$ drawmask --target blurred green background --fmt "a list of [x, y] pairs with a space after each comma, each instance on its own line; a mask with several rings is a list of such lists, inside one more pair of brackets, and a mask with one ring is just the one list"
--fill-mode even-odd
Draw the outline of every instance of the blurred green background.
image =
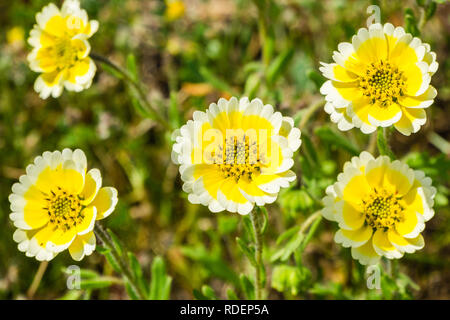
[[[425, 10], [419, 4], [430, 5], [431, 1], [259, 0], [187, 0], [183, 1], [121, 0], [81, 0], [90, 17], [100, 22], [99, 30], [90, 40], [92, 51], [137, 74], [148, 92], [148, 98], [174, 129], [181, 126], [197, 110], [204, 110], [220, 97], [241, 96], [259, 97], [296, 121], [301, 126], [303, 144], [295, 157], [297, 180], [289, 189], [281, 192], [276, 203], [268, 206], [269, 220], [263, 257], [266, 262], [268, 297], [274, 299], [387, 299], [391, 298], [450, 299], [450, 212], [448, 203], [450, 158], [449, 144], [450, 62], [450, 3], [440, 0], [436, 11], [425, 24], [420, 36], [437, 54], [439, 69], [431, 81], [439, 92], [435, 102], [427, 111], [428, 120], [418, 133], [407, 138], [394, 130], [389, 138], [396, 156], [431, 177], [438, 192], [435, 201], [436, 216], [425, 226], [425, 249], [413, 254], [408, 254], [399, 261], [400, 275], [396, 280], [383, 273], [381, 290], [367, 290], [365, 268], [352, 260], [349, 251], [334, 243], [335, 224], [322, 221], [308, 245], [299, 252], [294, 239], [276, 239], [285, 231], [300, 225], [309, 215], [318, 210], [326, 187], [334, 182], [345, 161], [374, 145], [368, 136], [356, 129], [340, 133], [320, 106], [319, 88], [324, 79], [318, 72], [319, 61], [330, 62], [339, 42], [348, 41], [359, 28], [366, 27], [367, 7], [373, 3], [381, 7], [381, 23], [389, 22], [402, 26], [416, 23]], [[31, 294], [29, 289], [40, 263], [20, 252], [12, 238], [14, 228], [8, 218], [11, 187], [34, 157], [46, 151], [61, 150], [66, 147], [83, 149], [88, 157], [88, 167], [100, 168], [104, 183], [119, 190], [119, 202], [115, 211], [105, 222], [137, 257], [146, 277], [150, 277], [150, 265], [156, 255], [162, 256], [173, 279], [170, 297], [174, 299], [247, 297], [240, 274], [253, 274], [252, 268], [236, 243], [236, 236], [246, 238], [246, 218], [224, 212], [212, 215], [204, 206], [190, 204], [182, 189], [177, 167], [170, 160], [170, 133], [142, 110], [126, 84], [99, 65], [92, 87], [80, 93], [66, 92], [58, 99], [41, 100], [32, 87], [37, 75], [27, 67], [26, 56], [30, 49], [26, 39], [35, 21], [35, 14], [50, 1], [44, 0], [0, 1], [0, 186], [0, 299], [39, 298], [127, 299], [124, 287], [114, 281], [107, 282], [78, 291], [67, 291], [64, 267], [74, 264], [103, 276], [115, 277], [115, 273], [100, 253], [96, 252], [79, 263], [74, 263], [66, 251], [51, 261], [36, 291]], [[271, 257], [290, 246], [294, 248], [284, 261]]]

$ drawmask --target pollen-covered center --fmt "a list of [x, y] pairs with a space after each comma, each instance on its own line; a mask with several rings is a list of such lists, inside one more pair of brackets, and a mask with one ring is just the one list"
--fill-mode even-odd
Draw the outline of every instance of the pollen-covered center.
[[57, 187], [56, 190], [52, 190], [46, 199], [47, 201], [47, 207], [45, 208], [48, 212], [49, 218], [50, 223], [64, 231], [70, 230], [71, 228], [75, 227], [82, 222], [84, 217], [82, 213], [83, 205], [82, 207], [81, 201], [82, 199], [77, 195], [71, 194], [59, 187]]
[[220, 144], [214, 156], [214, 162], [224, 174], [226, 178], [233, 176], [237, 183], [241, 178], [245, 178], [251, 180], [261, 172], [262, 162], [264, 162], [264, 154], [259, 154], [258, 145], [255, 139], [251, 139], [249, 136], [244, 135], [238, 136], [227, 137], [224, 142], [224, 144]]
[[406, 84], [406, 79], [402, 71], [401, 71], [390, 63], [382, 60], [378, 62], [374, 62], [369, 65], [364, 75], [359, 77], [359, 87], [363, 90], [363, 94], [369, 98], [372, 104], [378, 104], [383, 107], [389, 107], [390, 104], [397, 101], [400, 96], [403, 96]]
[[57, 39], [55, 42], [54, 46], [50, 47], [51, 53], [55, 63], [58, 69], [68, 68], [74, 65], [79, 59], [83, 54], [86, 49], [83, 43], [79, 40], [73, 40], [68, 37], [64, 36]]
[[363, 211], [366, 223], [374, 229], [381, 229], [387, 230], [392, 228], [398, 222], [402, 219], [404, 207], [400, 203], [401, 198], [392, 193], [385, 190], [380, 190], [374, 189], [372, 193], [367, 196], [363, 201]]

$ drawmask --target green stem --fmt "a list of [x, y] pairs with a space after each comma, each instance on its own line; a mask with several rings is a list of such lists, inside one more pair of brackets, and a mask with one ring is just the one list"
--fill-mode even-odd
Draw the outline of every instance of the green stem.
[[299, 125], [299, 129], [302, 130], [306, 125], [308, 121], [314, 113], [322, 107], [324, 106], [326, 101], [324, 99], [320, 99], [320, 100], [309, 106], [307, 108], [304, 112], [304, 114], [301, 118]]
[[369, 142], [366, 150], [371, 154], [373, 154], [375, 151], [377, 144], [377, 133], [376, 135], [375, 133], [370, 135]]
[[270, 26], [268, 23], [267, 14], [268, 0], [253, 0], [258, 10], [258, 22], [259, 36], [261, 45], [262, 55], [262, 59], [265, 66], [269, 66], [272, 56], [273, 46], [272, 31]]
[[140, 102], [146, 107], [147, 111], [150, 111], [155, 118], [168, 130], [170, 131], [171, 127], [164, 117], [150, 104], [148, 100], [145, 92], [140, 83], [133, 78], [127, 71], [118, 66], [112, 62], [107, 58], [97, 54], [91, 52], [90, 57], [93, 59], [108, 66], [116, 71], [122, 75], [124, 80], [129, 83], [130, 86], [134, 88], [137, 93]]
[[262, 259], [262, 237], [261, 228], [258, 217], [259, 208], [258, 208], [251, 211], [250, 216], [254, 232], [255, 244], [255, 258], [256, 264], [255, 269], [255, 299], [258, 300], [262, 299], [261, 270], [264, 270], [264, 265]]
[[299, 233], [305, 233], [305, 232], [314, 221], [316, 221], [316, 219], [321, 218], [321, 211], [319, 210], [309, 216], [303, 223], [300, 228]]
[[96, 223], [94, 231], [97, 237], [102, 241], [103, 245], [109, 249], [114, 258], [117, 262], [120, 269], [121, 273], [125, 280], [127, 280], [133, 290], [141, 300], [146, 300], [146, 294], [143, 293], [139, 285], [135, 282], [135, 278], [131, 272], [131, 268], [128, 263], [128, 262], [123, 259], [117, 250], [112, 240], [109, 235], [99, 223]]
[[385, 155], [389, 156], [392, 160], [395, 159], [395, 156], [391, 150], [388, 143], [386, 135], [387, 128], [378, 127], [377, 130], [377, 144], [380, 155]]
[[37, 271], [30, 287], [27, 292], [27, 297], [30, 299], [32, 299], [39, 286], [43, 276], [48, 266], [48, 261], [42, 261], [39, 266], [38, 271]]
[[422, 32], [423, 28], [427, 21], [426, 17], [426, 13], [425, 8], [421, 7], [420, 8], [420, 15], [419, 22], [417, 26], [419, 32]]
[[392, 277], [393, 279], [397, 279], [399, 274], [399, 263], [398, 259], [393, 259], [395, 260], [392, 260], [391, 268], [392, 273]]

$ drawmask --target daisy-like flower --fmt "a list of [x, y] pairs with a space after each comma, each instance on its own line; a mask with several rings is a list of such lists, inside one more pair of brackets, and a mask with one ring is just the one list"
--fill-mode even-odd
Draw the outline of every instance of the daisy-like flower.
[[431, 184], [431, 179], [425, 176], [422, 171], [413, 170], [403, 163], [397, 160], [391, 162], [387, 156], [381, 156], [375, 159], [368, 152], [362, 152], [359, 157], [354, 157], [344, 165], [343, 173], [338, 175], [337, 182], [326, 190], [327, 195], [323, 198], [324, 208], [321, 213], [326, 219], [337, 222], [340, 228], [335, 235], [335, 241], [345, 247], [351, 247], [352, 257], [364, 265], [377, 263], [381, 256], [391, 259], [401, 258], [406, 253], [411, 253], [424, 247], [424, 240], [421, 234], [425, 227], [425, 222], [432, 218], [434, 214], [433, 206], [436, 190]]
[[320, 90], [326, 97], [325, 111], [330, 114], [331, 120], [338, 124], [338, 128], [343, 131], [356, 127], [366, 134], [373, 132], [377, 127], [386, 127], [394, 125], [397, 130], [405, 135], [417, 132], [426, 121], [426, 113], [424, 109], [431, 105], [437, 93], [435, 88], [430, 85], [431, 76], [435, 73], [438, 67], [435, 53], [430, 51], [430, 46], [419, 39], [404, 31], [402, 27], [394, 27], [390, 22], [383, 26], [379, 23], [370, 25], [369, 29], [361, 28], [353, 37], [351, 43], [345, 42], [338, 44], [338, 50], [333, 53], [334, 63], [329, 64], [323, 63], [320, 69], [324, 76], [329, 79], [323, 85]]
[[90, 47], [88, 40], [97, 30], [99, 25], [97, 21], [88, 19], [86, 11], [80, 8], [79, 0], [66, 0], [63, 4], [61, 10], [52, 3], [44, 7], [41, 12], [36, 15], [36, 22], [27, 41], [33, 48], [27, 58], [31, 69], [36, 72], [42, 73], [36, 80], [34, 86], [35, 91], [39, 93], [41, 98], [45, 99], [51, 95], [56, 98], [60, 96], [64, 87], [68, 90], [78, 92], [90, 87], [97, 68], [89, 57]]
[[251, 101], [247, 98], [238, 99], [234, 97], [229, 100], [221, 99], [217, 103], [212, 103], [206, 112], [196, 111], [186, 125], [175, 131], [172, 137], [175, 142], [173, 146], [172, 157], [173, 162], [180, 165], [179, 171], [184, 182], [183, 190], [189, 194], [188, 198], [191, 203], [205, 205], [213, 212], [227, 211], [248, 214], [255, 204], [259, 206], [274, 202], [281, 187], [287, 187], [296, 177], [295, 173], [289, 169], [293, 166], [292, 154], [301, 146], [300, 130], [294, 127], [292, 118], [282, 116], [280, 112], [274, 112], [272, 105], [264, 105], [261, 100], [255, 99]]
[[90, 255], [95, 250], [96, 240], [93, 230], [96, 221], [104, 218], [111, 214], [115, 207], [118, 200], [116, 189], [111, 187], [101, 187], [102, 179], [100, 171], [96, 169], [87, 170], [87, 162], [84, 152], [78, 148], [74, 151], [68, 149], [62, 151], [46, 152], [35, 158], [34, 163], [26, 167], [26, 174], [19, 178], [20, 183], [15, 183], [12, 187], [12, 193], [9, 197], [11, 211], [10, 218], [17, 229], [12, 237], [18, 244], [19, 250], [40, 261], [53, 259], [60, 252], [68, 248], [73, 259], [79, 261], [86, 255]]

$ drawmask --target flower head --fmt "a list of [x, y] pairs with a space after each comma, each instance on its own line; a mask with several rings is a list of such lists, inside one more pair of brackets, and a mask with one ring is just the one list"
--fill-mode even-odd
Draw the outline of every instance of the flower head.
[[87, 171], [87, 162], [84, 152], [79, 149], [73, 151], [67, 148], [62, 151], [46, 152], [35, 158], [34, 163], [27, 166], [25, 175], [20, 176], [19, 182], [12, 186], [12, 193], [9, 197], [11, 211], [10, 218], [17, 229], [13, 236], [14, 240], [19, 243], [18, 248], [28, 256], [33, 257], [40, 261], [53, 259], [60, 252], [68, 248], [73, 259], [79, 261], [86, 255], [90, 255], [95, 248], [96, 240], [93, 230], [95, 221], [106, 217], [112, 213], [118, 200], [116, 188], [106, 187], [101, 188], [102, 178], [98, 168]]
[[165, 15], [167, 19], [167, 20], [172, 21], [176, 20], [180, 18], [184, 15], [185, 11], [185, 5], [183, 1], [181, 0], [166, 0], [166, 8]]
[[208, 207], [213, 212], [226, 211], [247, 214], [252, 210], [255, 203], [259, 206], [274, 202], [281, 187], [287, 187], [296, 177], [294, 172], [290, 170], [293, 164], [292, 156], [301, 144], [299, 128], [295, 128], [292, 118], [283, 117], [280, 112], [274, 112], [272, 105], [265, 105], [258, 98], [250, 101], [246, 98], [238, 99], [233, 97], [229, 100], [221, 99], [217, 103], [212, 103], [206, 112], [195, 111], [193, 116], [194, 120], [190, 120], [180, 129], [175, 131], [173, 135], [174, 144], [172, 154], [173, 163], [179, 164], [181, 177], [184, 182], [183, 190], [189, 194], [189, 201], [196, 204], [200, 203]]
[[397, 259], [402, 257], [404, 253], [411, 253], [424, 247], [424, 240], [421, 234], [425, 227], [425, 222], [434, 216], [433, 201], [436, 191], [431, 185], [431, 179], [425, 176], [422, 171], [412, 170], [405, 164], [397, 160], [391, 162], [387, 156], [381, 156], [375, 159], [368, 152], [362, 152], [359, 157], [355, 157], [344, 165], [344, 172], [338, 175], [337, 182], [326, 190], [327, 195], [323, 200], [325, 207], [321, 213], [326, 219], [337, 222], [340, 228], [335, 235], [335, 241], [346, 247], [351, 247], [352, 256], [362, 264], [376, 264], [381, 255], [391, 259]]
[[430, 84], [431, 77], [437, 70], [436, 54], [430, 51], [430, 46], [419, 39], [404, 31], [402, 27], [394, 27], [390, 22], [383, 26], [379, 23], [370, 25], [369, 29], [361, 28], [352, 39], [352, 43], [345, 42], [338, 45], [338, 50], [333, 53], [334, 63], [329, 64], [323, 63], [320, 69], [324, 76], [329, 79], [323, 85], [320, 90], [326, 97], [325, 111], [330, 114], [331, 120], [338, 124], [338, 128], [344, 131], [356, 127], [365, 133], [371, 133], [378, 127], [387, 127], [392, 125], [403, 134], [408, 135], [417, 132], [426, 121], [426, 114], [424, 109], [432, 104], [437, 92]]
[[41, 98], [45, 99], [51, 95], [56, 98], [60, 96], [64, 87], [68, 90], [78, 92], [90, 87], [97, 68], [89, 57], [90, 47], [88, 40], [98, 29], [98, 22], [94, 20], [89, 21], [86, 11], [80, 8], [79, 0], [65, 0], [60, 11], [52, 2], [41, 10], [36, 16], [37, 23], [31, 31], [28, 41], [33, 48], [27, 59], [31, 69], [36, 72], [42, 73], [36, 80], [34, 86], [35, 91], [39, 93]]
[[8, 30], [6, 37], [8, 44], [12, 45], [21, 46], [23, 45], [24, 41], [24, 30], [23, 28], [19, 26], [15, 26]]

